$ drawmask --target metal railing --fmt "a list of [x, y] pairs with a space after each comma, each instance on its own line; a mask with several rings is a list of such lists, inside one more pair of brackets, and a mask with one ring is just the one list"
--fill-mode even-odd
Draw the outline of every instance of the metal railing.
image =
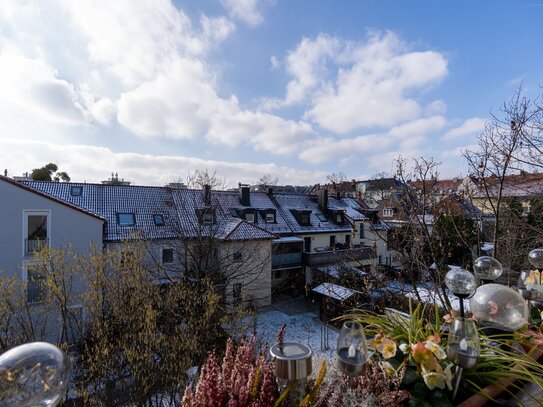
[[308, 266], [312, 266], [337, 263], [344, 261], [368, 260], [376, 257], [376, 254], [371, 247], [354, 247], [356, 248], [331, 250], [312, 253], [304, 252], [305, 264]]
[[30, 255], [41, 250], [46, 247], [49, 247], [49, 238], [44, 238], [46, 239], [25, 239], [25, 255]]

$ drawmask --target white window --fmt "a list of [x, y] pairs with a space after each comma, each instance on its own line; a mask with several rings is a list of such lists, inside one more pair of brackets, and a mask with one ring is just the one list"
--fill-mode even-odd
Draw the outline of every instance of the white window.
[[50, 246], [51, 215], [49, 210], [43, 211], [25, 210], [23, 213], [23, 233], [24, 239], [23, 246], [24, 244], [23, 254], [28, 255], [33, 253], [41, 248]]
[[249, 212], [245, 214], [245, 219], [247, 222], [251, 222], [254, 223], [255, 221], [255, 214], [251, 212]]
[[44, 300], [47, 293], [46, 287], [47, 269], [45, 264], [41, 262], [26, 262], [23, 264], [22, 275], [22, 280], [26, 283], [27, 299], [27, 303], [38, 303]]
[[267, 212], [266, 215], [265, 219], [266, 223], [274, 223], [275, 221], [275, 214], [272, 212]]
[[393, 209], [387, 208], [388, 209], [383, 209], [383, 216], [386, 217], [392, 217], [393, 215], [393, 211], [394, 213]]
[[342, 223], [342, 216], [341, 214], [337, 214], [336, 217], [336, 223]]

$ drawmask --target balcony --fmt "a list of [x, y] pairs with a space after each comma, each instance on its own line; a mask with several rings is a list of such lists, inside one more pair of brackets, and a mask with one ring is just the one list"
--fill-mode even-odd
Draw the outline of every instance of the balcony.
[[369, 260], [376, 257], [376, 253], [370, 247], [361, 246], [348, 249], [339, 249], [333, 250], [329, 249], [312, 253], [304, 252], [305, 264], [308, 266], [315, 266], [360, 260]]
[[272, 259], [272, 269], [280, 269], [285, 268], [300, 267], [302, 264], [302, 252], [297, 252], [294, 253], [273, 254]]
[[49, 247], [49, 238], [44, 238], [42, 239], [25, 239], [25, 255], [31, 255], [36, 252], [38, 252], [45, 247]]

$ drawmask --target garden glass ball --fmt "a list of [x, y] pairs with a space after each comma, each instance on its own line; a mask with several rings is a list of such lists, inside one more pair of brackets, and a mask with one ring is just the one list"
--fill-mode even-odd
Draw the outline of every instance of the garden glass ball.
[[466, 270], [459, 267], [452, 267], [449, 272], [445, 276], [445, 282], [449, 290], [455, 295], [462, 298], [467, 298], [472, 296], [475, 292], [477, 288], [477, 283], [474, 275], [470, 272]]
[[70, 364], [67, 356], [62, 350], [51, 344], [43, 342], [35, 342], [16, 347], [0, 355], [0, 406], [37, 407], [54, 407], [62, 400], [67, 388], [70, 375]]
[[529, 261], [532, 266], [537, 269], [543, 269], [543, 248], [536, 248], [538, 249], [534, 249], [529, 253], [528, 258]]
[[488, 256], [481, 256], [475, 260], [473, 268], [474, 268], [475, 276], [480, 279], [485, 280], [495, 280], [501, 276], [503, 272], [503, 268], [500, 262], [496, 259], [492, 257]]

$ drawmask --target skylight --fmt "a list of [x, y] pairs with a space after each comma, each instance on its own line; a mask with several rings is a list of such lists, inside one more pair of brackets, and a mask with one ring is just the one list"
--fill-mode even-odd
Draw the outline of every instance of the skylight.
[[131, 226], [135, 225], [135, 214], [133, 213], [117, 213], [117, 221], [119, 226]]
[[165, 222], [164, 220], [164, 216], [161, 214], [154, 214], [153, 217], [154, 224], [157, 226], [164, 226]]

